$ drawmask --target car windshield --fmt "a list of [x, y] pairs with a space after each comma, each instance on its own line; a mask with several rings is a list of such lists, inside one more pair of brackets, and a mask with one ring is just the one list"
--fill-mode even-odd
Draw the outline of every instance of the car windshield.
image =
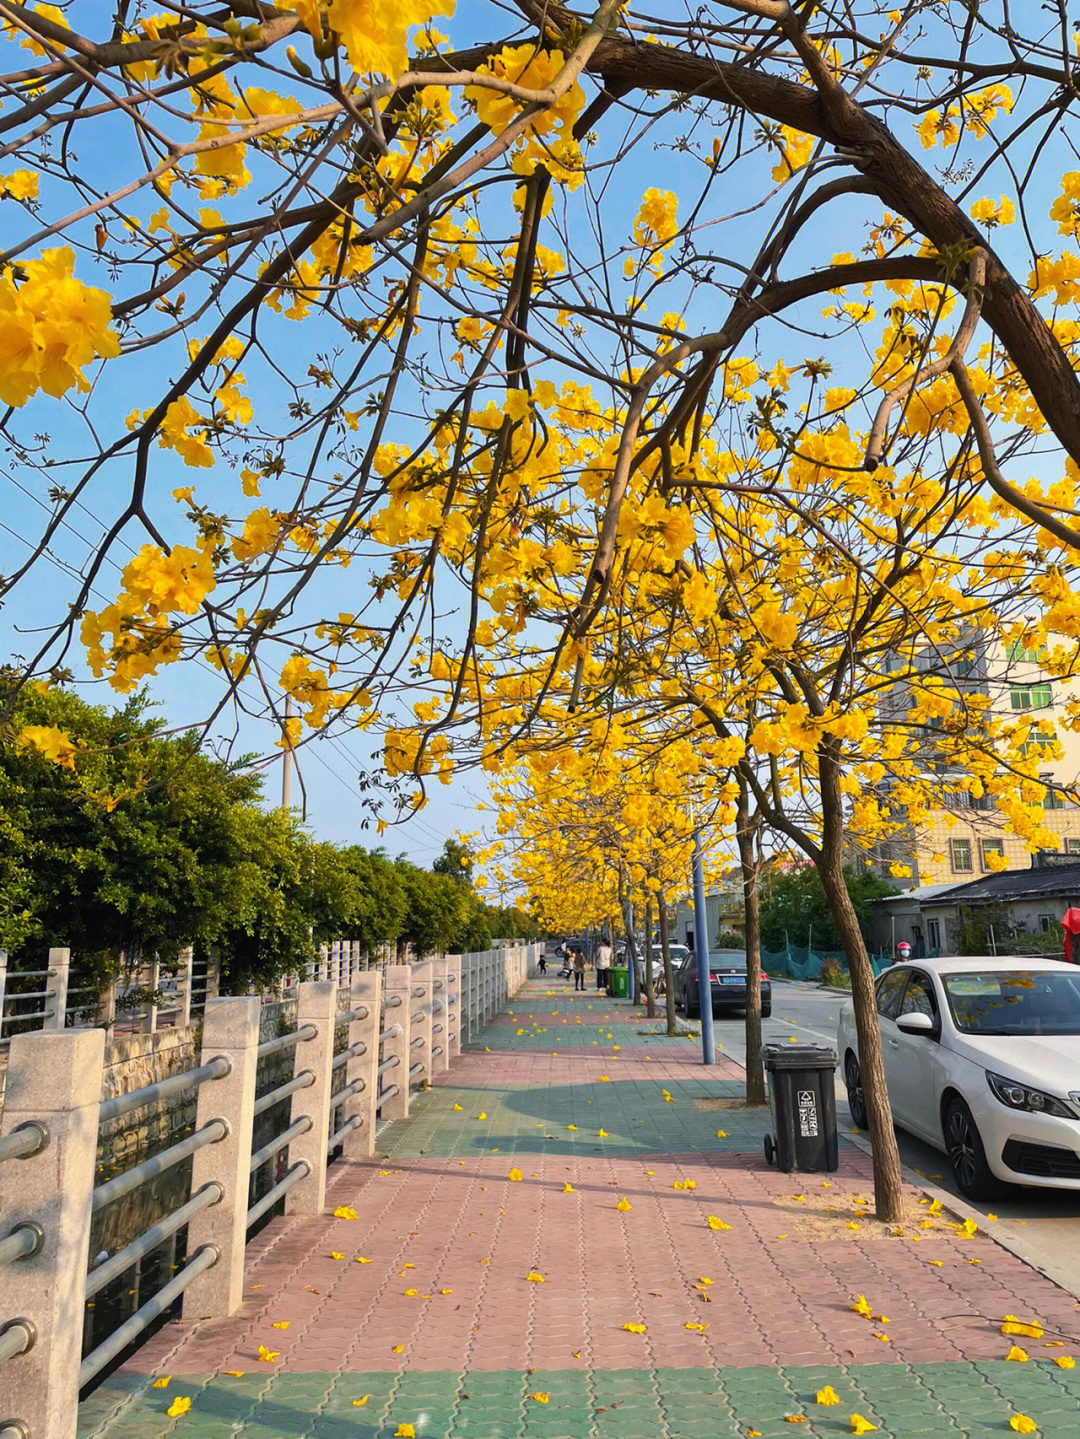
[[1002, 970], [995, 971], [942, 974], [941, 978], [957, 1028], [964, 1033], [992, 1035], [1080, 1034], [1080, 975], [1069, 972]]
[[726, 970], [740, 970], [745, 971], [747, 963], [745, 953], [736, 951], [721, 951], [719, 952], [711, 952], [709, 958], [710, 967], [713, 971]]

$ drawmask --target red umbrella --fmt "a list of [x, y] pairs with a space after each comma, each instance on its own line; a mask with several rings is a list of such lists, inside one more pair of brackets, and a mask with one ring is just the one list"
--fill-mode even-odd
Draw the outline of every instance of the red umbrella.
[[1073, 944], [1073, 937], [1080, 935], [1080, 909], [1070, 906], [1060, 922], [1065, 932], [1064, 939], [1064, 956], [1066, 961], [1070, 963], [1076, 963], [1080, 957], [1074, 959]]

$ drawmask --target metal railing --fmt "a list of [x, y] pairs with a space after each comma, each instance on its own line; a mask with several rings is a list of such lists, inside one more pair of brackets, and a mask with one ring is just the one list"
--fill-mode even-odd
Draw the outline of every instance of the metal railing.
[[[281, 1204], [292, 1214], [324, 1213], [327, 1167], [334, 1154], [373, 1154], [377, 1121], [408, 1116], [412, 1085], [436, 1082], [467, 1039], [534, 968], [535, 946], [364, 970], [353, 945], [329, 946], [324, 967], [334, 973], [297, 984], [295, 1029], [262, 1040], [260, 997], [206, 999], [201, 1056], [191, 1069], [102, 1101], [105, 1035], [101, 1027], [13, 1035], [10, 1049], [0, 1162], [34, 1165], [44, 1151], [56, 1194], [47, 1222], [32, 1212], [41, 1183], [0, 1185], [0, 1286], [8, 1318], [0, 1314], [0, 1354], [11, 1417], [0, 1426], [32, 1439], [72, 1432], [79, 1392], [183, 1301], [185, 1319], [227, 1316], [238, 1308], [242, 1295], [244, 1249], [251, 1232]], [[95, 1156], [101, 1127], [150, 1105], [164, 1106], [192, 1094], [196, 1107], [193, 1131], [94, 1186]], [[116, 1250], [87, 1266], [91, 1216], [169, 1171], [185, 1177], [167, 1212]], [[132, 1271], [173, 1245], [179, 1268], [83, 1358], [83, 1327], [70, 1321], [110, 1287], [130, 1286]], [[66, 1236], [64, 1248], [49, 1243], [50, 1228]], [[341, 997], [339, 975], [346, 975], [349, 993]]]

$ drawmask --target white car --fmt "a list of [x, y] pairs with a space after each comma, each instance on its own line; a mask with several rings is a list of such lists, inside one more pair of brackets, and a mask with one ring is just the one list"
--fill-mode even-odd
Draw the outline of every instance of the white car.
[[[877, 1010], [888, 1093], [896, 1124], [948, 1154], [958, 1188], [970, 1199], [988, 1198], [1001, 1191], [1002, 1183], [1080, 1189], [1080, 969], [1055, 959], [939, 958], [899, 963], [885, 972], [876, 983]], [[853, 1008], [850, 1000], [843, 1005], [838, 1023], [838, 1050], [853, 1122], [864, 1129], [867, 1125]]]

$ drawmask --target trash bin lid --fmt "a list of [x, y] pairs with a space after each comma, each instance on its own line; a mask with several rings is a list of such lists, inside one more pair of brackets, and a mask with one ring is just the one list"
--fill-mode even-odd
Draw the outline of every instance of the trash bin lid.
[[762, 1053], [765, 1070], [824, 1069], [835, 1070], [837, 1063], [837, 1053], [832, 1047], [806, 1043], [784, 1045], [770, 1044], [763, 1046]]

